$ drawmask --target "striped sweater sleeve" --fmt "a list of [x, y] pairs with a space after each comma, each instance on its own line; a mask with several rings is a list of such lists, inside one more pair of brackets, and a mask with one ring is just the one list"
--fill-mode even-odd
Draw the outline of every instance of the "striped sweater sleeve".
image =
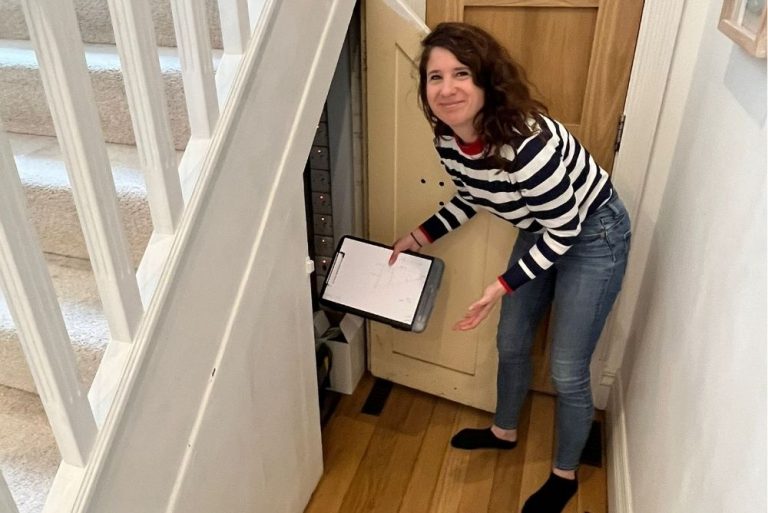
[[421, 231], [430, 242], [433, 242], [444, 235], [460, 226], [477, 213], [477, 207], [470, 202], [471, 197], [462, 184], [454, 180], [457, 191], [453, 198], [435, 214], [425, 221], [420, 227]]
[[526, 140], [519, 148], [516, 156], [508, 156], [512, 163], [510, 170], [514, 175], [520, 187], [520, 192], [534, 219], [544, 230], [528, 253], [498, 278], [509, 292], [515, 290], [551, 267], [572, 245], [581, 230], [581, 221], [575, 191], [563, 160], [562, 139], [555, 136], [546, 126], [542, 126], [541, 133]]

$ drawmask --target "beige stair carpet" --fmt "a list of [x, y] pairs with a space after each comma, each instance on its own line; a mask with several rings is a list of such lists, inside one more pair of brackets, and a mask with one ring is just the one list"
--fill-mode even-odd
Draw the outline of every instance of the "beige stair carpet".
[[[115, 40], [107, 0], [75, 0], [74, 2], [83, 42], [98, 44], [114, 44]], [[28, 40], [29, 36], [20, 2], [20, 0], [0, 0], [0, 39], [13, 39]], [[169, 0], [150, 0], [158, 47], [176, 47], [176, 43], [173, 23], [172, 12]], [[207, 9], [212, 48], [222, 49], [222, 40], [217, 0], [205, 0]]]
[[[37, 231], [44, 252], [84, 259], [89, 258], [62, 155], [56, 138], [13, 134], [9, 134], [10, 140], [19, 174], [25, 189], [30, 217]], [[110, 144], [107, 148], [112, 170], [118, 202], [133, 264], [137, 268], [152, 232], [152, 224], [145, 184], [136, 147], [124, 145]]]
[[40, 513], [60, 462], [60, 455], [41, 403], [37, 395], [7, 387], [0, 386], [0, 468], [17, 505], [20, 513]]
[[[81, 381], [87, 391], [92, 382], [109, 338], [109, 331], [97, 293], [94, 279], [88, 261], [49, 255], [49, 270], [60, 303], [63, 316], [75, 354]], [[36, 389], [25, 356], [20, 345], [17, 332], [5, 298], [0, 295], [0, 385], [35, 393]]]
[[[0, 40], [0, 115], [8, 132], [49, 136], [56, 134], [42, 82], [35, 53], [29, 41], [11, 40]], [[111, 143], [135, 145], [135, 141], [119, 58], [115, 47], [107, 45], [89, 45], [85, 47], [88, 67], [105, 140]], [[184, 149], [190, 134], [179, 59], [176, 48], [159, 48], [158, 53], [166, 98], [173, 143], [178, 150]], [[221, 52], [217, 51], [214, 57], [214, 69], [218, 66]]]

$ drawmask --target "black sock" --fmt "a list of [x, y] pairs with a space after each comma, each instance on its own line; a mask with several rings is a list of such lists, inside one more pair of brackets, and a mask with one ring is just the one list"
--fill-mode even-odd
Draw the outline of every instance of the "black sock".
[[516, 442], [503, 440], [495, 436], [490, 428], [478, 429], [466, 428], [457, 433], [451, 440], [451, 445], [456, 448], [472, 450], [473, 449], [481, 449], [485, 448], [494, 449], [511, 449], [516, 446]]
[[560, 513], [577, 490], [578, 484], [576, 480], [570, 480], [551, 473], [549, 478], [543, 486], [536, 492], [528, 498], [523, 508], [522, 513]]

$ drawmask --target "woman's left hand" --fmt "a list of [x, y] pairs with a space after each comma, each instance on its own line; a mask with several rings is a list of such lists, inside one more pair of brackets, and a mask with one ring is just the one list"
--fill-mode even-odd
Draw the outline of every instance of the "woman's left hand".
[[481, 323], [488, 315], [496, 302], [500, 298], [506, 293], [506, 289], [501, 284], [498, 280], [485, 288], [482, 298], [470, 305], [463, 319], [456, 323], [453, 327], [454, 330], [465, 331], [473, 329]]

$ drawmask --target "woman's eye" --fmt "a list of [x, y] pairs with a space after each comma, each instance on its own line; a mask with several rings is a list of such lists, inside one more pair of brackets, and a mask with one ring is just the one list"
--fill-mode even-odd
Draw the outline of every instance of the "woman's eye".
[[457, 77], [466, 77], [470, 76], [470, 72], [466, 70], [461, 70], [463, 71], [458, 71], [456, 74]]
[[429, 77], [430, 82], [431, 81], [435, 81], [440, 79], [440, 76], [438, 75], [433, 75]]

